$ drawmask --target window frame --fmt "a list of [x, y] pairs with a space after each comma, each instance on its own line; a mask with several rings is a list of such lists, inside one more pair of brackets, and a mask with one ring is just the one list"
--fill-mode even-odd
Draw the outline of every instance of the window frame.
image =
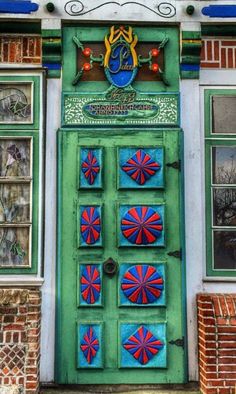
[[[33, 106], [32, 113], [33, 122], [28, 124], [16, 123], [10, 123], [0, 124], [0, 139], [9, 139], [30, 140], [31, 151], [30, 154], [31, 164], [30, 162], [31, 173], [25, 183], [29, 182], [30, 188], [30, 220], [26, 223], [19, 223], [19, 227], [29, 227], [29, 257], [27, 265], [12, 265], [0, 266], [0, 275], [7, 275], [40, 274], [39, 270], [43, 263], [43, 238], [42, 234], [43, 228], [43, 222], [42, 218], [43, 212], [43, 201], [42, 199], [44, 187], [43, 173], [44, 163], [44, 136], [43, 127], [44, 123], [43, 116], [43, 87], [45, 76], [43, 71], [31, 72], [27, 70], [18, 71], [16, 75], [15, 69], [7, 72], [1, 69], [0, 78], [0, 83], [18, 84], [30, 83], [32, 88], [32, 102]], [[16, 178], [13, 178], [7, 183], [12, 184], [16, 184]], [[18, 183], [24, 184], [23, 179]], [[2, 222], [0, 227], [5, 227]], [[0, 184], [4, 183], [0, 178]]]
[[236, 96], [236, 89], [216, 88], [211, 89], [206, 89], [204, 92], [204, 122], [205, 154], [205, 208], [206, 230], [206, 277], [218, 277], [236, 279], [236, 269], [215, 268], [214, 265], [214, 236], [213, 238], [214, 231], [236, 231], [236, 226], [231, 226], [223, 225], [221, 226], [214, 224], [213, 217], [213, 191], [217, 188], [227, 188], [236, 189], [236, 184], [219, 184], [213, 183], [213, 173], [212, 152], [212, 148], [221, 146], [222, 147], [236, 147], [236, 133], [213, 133], [212, 130], [213, 123], [212, 114], [212, 96]]

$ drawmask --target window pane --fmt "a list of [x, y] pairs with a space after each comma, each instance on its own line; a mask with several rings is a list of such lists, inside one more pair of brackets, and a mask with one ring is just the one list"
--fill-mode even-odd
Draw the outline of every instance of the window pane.
[[0, 184], [0, 222], [30, 222], [30, 184]]
[[0, 123], [32, 123], [32, 99], [31, 95], [32, 85], [31, 83], [0, 83]]
[[236, 269], [236, 231], [213, 231], [213, 238], [214, 260], [214, 269]]
[[212, 96], [212, 133], [236, 133], [236, 96]]
[[236, 188], [214, 188], [213, 191], [213, 225], [218, 226], [236, 226]]
[[214, 184], [236, 184], [236, 147], [212, 147], [212, 172], [213, 172], [212, 176]]
[[0, 229], [0, 266], [29, 266], [29, 234], [30, 228], [21, 228], [5, 227]]
[[31, 141], [28, 139], [20, 140], [22, 139], [0, 139], [0, 177], [21, 177], [30, 176], [30, 146]]

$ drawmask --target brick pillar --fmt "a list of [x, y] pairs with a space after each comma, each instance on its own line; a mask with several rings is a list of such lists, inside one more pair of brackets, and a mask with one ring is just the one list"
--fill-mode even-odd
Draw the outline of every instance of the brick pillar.
[[200, 383], [200, 389], [203, 394], [235, 394], [236, 390], [236, 294], [197, 294], [198, 320], [199, 361]]
[[15, 389], [20, 393], [31, 394], [36, 394], [39, 390], [39, 374], [40, 342], [41, 302], [40, 292], [37, 288], [23, 289], [18, 289], [0, 288], [0, 393], [3, 388], [7, 391], [8, 387], [11, 393], [10, 388]]

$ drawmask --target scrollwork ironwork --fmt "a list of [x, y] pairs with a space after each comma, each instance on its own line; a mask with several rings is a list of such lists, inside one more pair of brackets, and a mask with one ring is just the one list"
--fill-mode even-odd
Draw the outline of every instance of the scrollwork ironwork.
[[79, 0], [70, 0], [65, 4], [64, 9], [67, 14], [71, 16], [82, 16], [87, 14], [107, 5], [116, 5], [122, 7], [130, 4], [135, 5], [141, 6], [154, 13], [160, 17], [165, 18], [171, 18], [175, 16], [176, 14], [176, 9], [173, 4], [167, 2], [163, 2], [155, 6], [155, 9], [151, 8], [140, 2], [134, 1], [127, 1], [123, 3], [121, 3], [117, 1], [108, 1], [98, 5], [95, 7], [85, 10], [85, 6], [83, 2]]

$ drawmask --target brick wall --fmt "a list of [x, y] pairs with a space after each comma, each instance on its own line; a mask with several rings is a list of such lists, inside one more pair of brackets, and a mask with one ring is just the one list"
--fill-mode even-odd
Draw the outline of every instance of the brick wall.
[[41, 64], [42, 51], [41, 47], [42, 45], [40, 36], [20, 35], [0, 35], [0, 63], [7, 63], [30, 64]]
[[201, 64], [201, 68], [229, 69], [236, 68], [236, 39], [220, 38], [202, 38]]
[[20, 393], [33, 394], [37, 393], [39, 389], [39, 370], [40, 348], [40, 315], [41, 305], [40, 292], [37, 288], [25, 289], [0, 289], [0, 392], [3, 387], [17, 386]]
[[198, 314], [199, 359], [200, 383], [201, 392], [205, 394], [235, 394], [236, 382], [236, 294], [198, 294], [197, 298]]

